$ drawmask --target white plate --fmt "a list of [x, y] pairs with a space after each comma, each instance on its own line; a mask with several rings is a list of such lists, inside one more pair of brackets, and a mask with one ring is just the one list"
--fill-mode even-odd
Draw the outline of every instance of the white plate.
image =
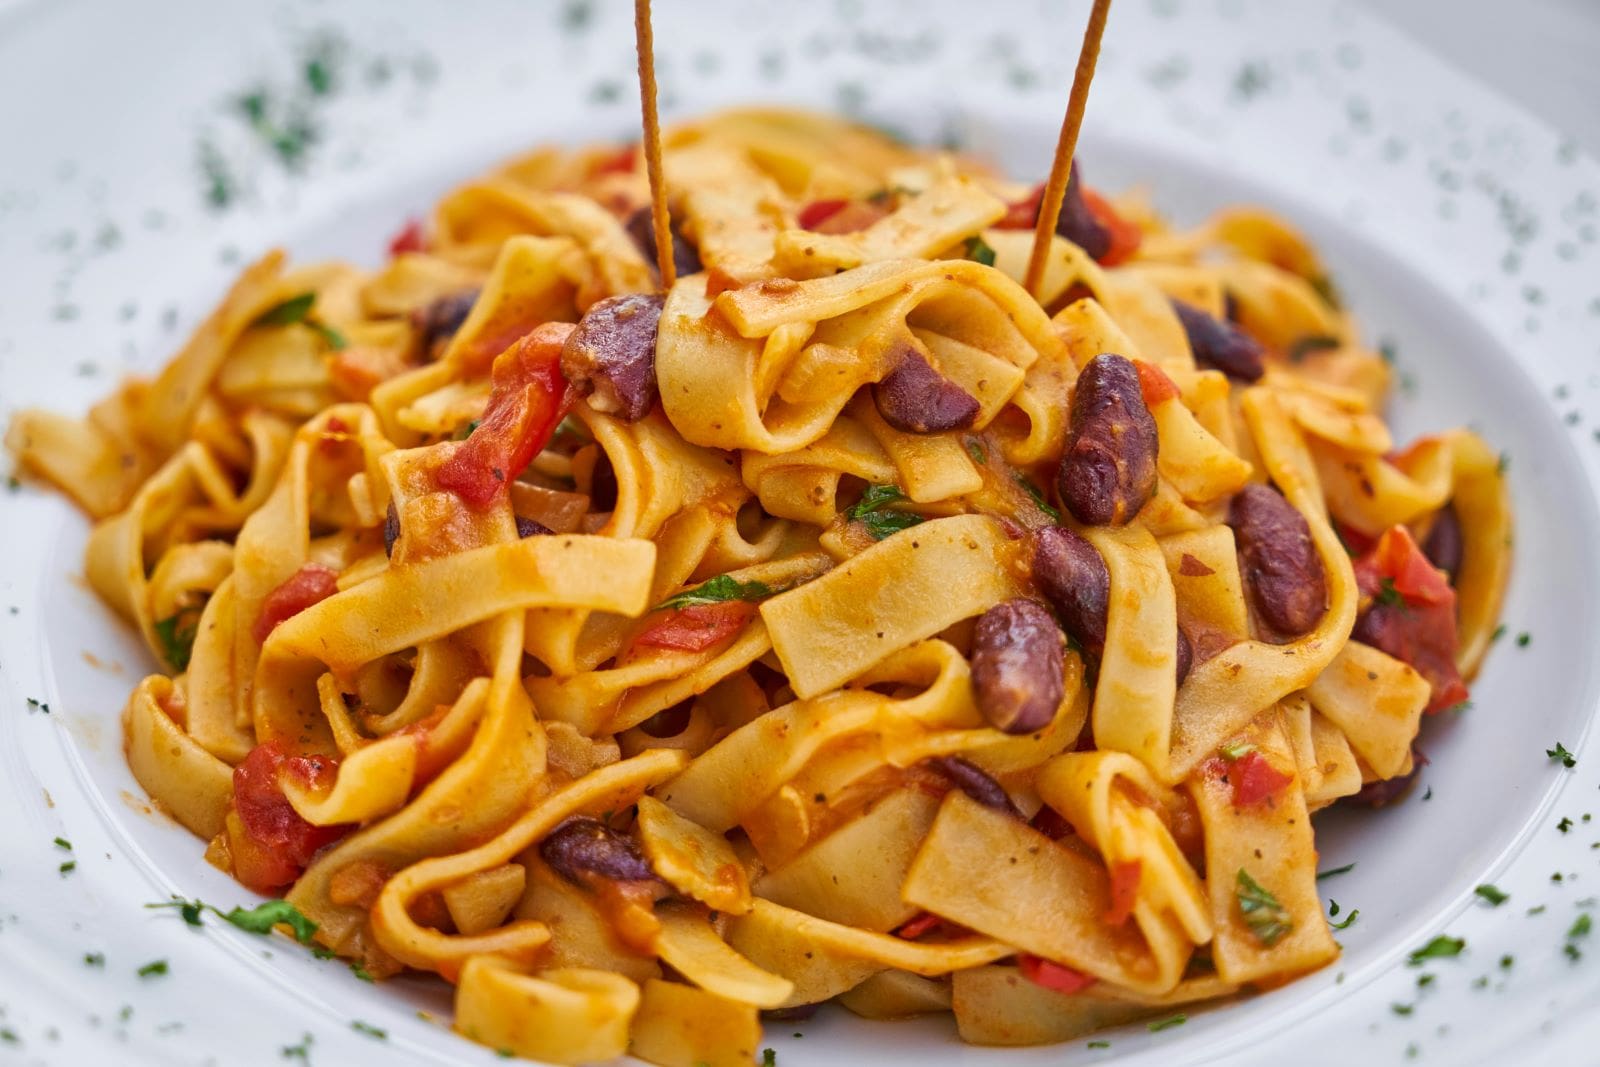
[[[1161, 204], [1190, 219], [1225, 202], [1254, 199], [1281, 209], [1317, 239], [1371, 336], [1394, 340], [1408, 381], [1393, 413], [1402, 436], [1468, 421], [1509, 454], [1519, 525], [1507, 628], [1465, 714], [1429, 721], [1424, 793], [1380, 813], [1332, 813], [1318, 821], [1324, 868], [1358, 863], [1322, 888], [1361, 918], [1343, 934], [1343, 961], [1286, 989], [1192, 1016], [1172, 1030], [1113, 1032], [1110, 1048], [965, 1049], [947, 1022], [865, 1023], [839, 1012], [767, 1029], [780, 1063], [1228, 1063], [1468, 1062], [1592, 1062], [1600, 1028], [1600, 933], [1564, 953], [1565, 934], [1600, 886], [1600, 822], [1591, 822], [1600, 745], [1588, 723], [1600, 697], [1596, 668], [1600, 375], [1600, 167], [1546, 129], [1351, 9], [1310, 3], [1125, 1], [1114, 10], [1081, 158], [1095, 184], [1148, 183]], [[373, 263], [399, 222], [493, 160], [541, 139], [630, 138], [636, 120], [628, 5], [383, 2], [257, 6], [189, 0], [159, 6], [87, 2], [0, 7], [0, 419], [25, 404], [80, 411], [125, 371], [154, 369], [223, 289], [237, 263], [280, 241], [300, 256], [338, 255]], [[201, 861], [199, 842], [144, 807], [121, 758], [117, 711], [148, 658], [77, 579], [86, 525], [56, 497], [27, 486], [0, 499], [0, 1063], [279, 1063], [310, 1034], [310, 1062], [487, 1063], [495, 1058], [414, 1012], [449, 1010], [437, 984], [406, 980], [373, 987], [285, 942], [209, 927], [202, 934], [142, 905], [176, 892], [230, 906], [247, 895]], [[669, 115], [755, 98], [851, 108], [924, 138], [954, 136], [1033, 176], [1051, 147], [1085, 5], [789, 4], [658, 2], [657, 39]], [[341, 85], [311, 109], [324, 134], [299, 174], [288, 174], [246, 130], [228, 101], [259, 84], [281, 93], [302, 78], [307, 44], [331, 28], [342, 36]], [[239, 189], [225, 211], [206, 208], [201, 155], [207, 143], [229, 164]], [[1405, 955], [1442, 930], [1467, 939], [1462, 957], [1412, 969]], [[1512, 894], [1496, 909], [1473, 895], [1483, 881]], [[1579, 755], [1572, 771], [1545, 758], [1557, 740]], [[387, 1031], [384, 1045], [350, 1027], [355, 1019]], [[169, 973], [140, 979], [135, 969], [161, 958]]]

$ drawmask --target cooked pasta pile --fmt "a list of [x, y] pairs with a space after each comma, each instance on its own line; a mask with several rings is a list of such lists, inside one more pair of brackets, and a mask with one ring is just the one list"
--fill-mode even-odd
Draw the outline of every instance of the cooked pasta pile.
[[143, 788], [247, 888], [285, 898], [316, 926], [316, 941], [377, 976], [432, 971], [455, 985], [456, 1030], [490, 1046], [565, 1064], [632, 1054], [674, 1067], [753, 1063], [762, 1012], [834, 1001], [867, 1018], [952, 1011], [962, 1039], [979, 1044], [1039, 1044], [1296, 978], [1338, 956], [1316, 892], [1312, 812], [1346, 797], [1381, 803], [1415, 775], [1420, 717], [1461, 702], [1491, 640], [1509, 565], [1511, 512], [1495, 453], [1463, 429], [1396, 446], [1381, 415], [1392, 372], [1340, 307], [1312, 248], [1279, 219], [1246, 207], [1176, 230], [1133, 195], [1109, 201], [1073, 178], [1038, 300], [1021, 287], [1039, 191], [825, 116], [749, 109], [676, 128], [665, 142], [679, 282], [659, 293], [643, 172], [635, 149], [539, 150], [453, 192], [372, 271], [337, 262], [289, 269], [278, 251], [253, 264], [158, 378], [130, 381], [81, 421], [30, 410], [7, 437], [22, 463], [72, 496], [94, 520], [86, 575], [106, 602], [137, 626], [164, 669], [137, 684], [123, 713], [128, 764]]

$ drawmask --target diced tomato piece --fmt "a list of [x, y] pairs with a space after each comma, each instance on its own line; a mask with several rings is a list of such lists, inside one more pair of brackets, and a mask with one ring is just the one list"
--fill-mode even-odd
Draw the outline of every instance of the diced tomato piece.
[[1110, 245], [1099, 261], [1103, 266], [1111, 267], [1127, 261], [1136, 253], [1142, 242], [1142, 231], [1136, 224], [1122, 217], [1108, 201], [1086, 185], [1082, 191], [1084, 203], [1095, 218], [1110, 233]]
[[903, 939], [914, 940], [932, 931], [941, 925], [942, 921], [940, 917], [928, 912], [924, 912], [908, 921], [894, 931], [895, 935]]
[[827, 199], [808, 203], [798, 213], [797, 220], [801, 228], [808, 230], [814, 230], [823, 222], [843, 209], [849, 201], [842, 199]]
[[333, 595], [337, 590], [337, 573], [323, 564], [309, 561], [271, 592], [265, 599], [252, 631], [256, 641], [264, 643], [270, 634], [279, 624], [311, 606]]
[[1139, 376], [1141, 390], [1146, 406], [1152, 409], [1161, 403], [1180, 395], [1178, 388], [1159, 366], [1137, 358], [1134, 362]]
[[810, 203], [799, 212], [798, 220], [803, 228], [816, 232], [835, 235], [855, 232], [869, 227], [891, 212], [887, 203], [864, 200], [824, 200]]
[[638, 635], [633, 644], [686, 651], [702, 651], [723, 642], [742, 629], [757, 609], [753, 603], [734, 600], [711, 604], [697, 604], [674, 610]]
[[1030, 194], [1021, 200], [1008, 204], [1006, 215], [994, 225], [1000, 229], [1032, 229], [1036, 225], [1045, 184], [1035, 186]]
[[561, 349], [576, 325], [568, 323], [545, 323], [528, 332], [495, 359], [491, 373], [491, 395], [479, 427], [439, 466], [435, 478], [441, 488], [453, 491], [472, 508], [482, 509], [495, 499], [543, 448], [573, 400], [560, 368]]
[[1122, 925], [1131, 916], [1142, 877], [1142, 863], [1138, 861], [1112, 863], [1110, 870], [1110, 906], [1103, 918], [1108, 925]]
[[1357, 621], [1352, 636], [1409, 664], [1431, 683], [1432, 694], [1426, 710], [1431, 713], [1461, 703], [1469, 695], [1455, 662], [1457, 643], [1456, 594], [1444, 572], [1433, 566], [1404, 526], [1397, 525], [1384, 532], [1372, 550], [1354, 562], [1359, 591], [1368, 605]]
[[1335, 522], [1335, 529], [1342, 543], [1351, 554], [1362, 554], [1368, 552], [1376, 543], [1376, 539], [1354, 528], [1342, 523]]
[[426, 239], [421, 221], [414, 218], [408, 220], [404, 226], [389, 242], [388, 249], [391, 258], [407, 253], [418, 253], [426, 251]]
[[1263, 803], [1276, 795], [1293, 781], [1293, 775], [1280, 771], [1257, 750], [1252, 749], [1226, 767], [1226, 771], [1232, 786], [1234, 804], [1238, 807], [1248, 807]]
[[290, 883], [308, 866], [318, 851], [349, 832], [349, 826], [316, 827], [304, 820], [290, 804], [280, 783], [286, 773], [312, 789], [328, 787], [337, 773], [337, 759], [325, 756], [288, 756], [278, 741], [257, 745], [235, 769], [233, 774], [234, 808], [244, 832], [242, 838], [230, 839], [235, 875], [253, 890], [268, 891]]
[[592, 166], [592, 176], [615, 173], [632, 173], [636, 168], [638, 156], [638, 145], [628, 145], [621, 148], [612, 155], [602, 158]]
[[1026, 979], [1047, 989], [1069, 995], [1081, 992], [1094, 984], [1096, 979], [1067, 966], [1026, 953], [1019, 953], [1017, 959], [1019, 970]]

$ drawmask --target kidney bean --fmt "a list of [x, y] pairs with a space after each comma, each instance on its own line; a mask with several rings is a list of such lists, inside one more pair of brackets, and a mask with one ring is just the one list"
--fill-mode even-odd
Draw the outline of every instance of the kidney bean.
[[1063, 628], [1088, 654], [1098, 657], [1102, 653], [1106, 635], [1109, 594], [1109, 572], [1102, 557], [1092, 544], [1068, 527], [1046, 526], [1037, 531], [1032, 565], [1033, 585], [1054, 608]]
[[479, 290], [473, 289], [438, 298], [411, 314], [412, 325], [419, 333], [419, 339], [423, 353], [430, 358], [436, 358], [438, 347], [454, 336], [470, 313], [479, 294]]
[[1057, 490], [1062, 502], [1080, 522], [1090, 525], [1121, 525], [1131, 520], [1156, 492], [1156, 463], [1159, 444], [1156, 426], [1142, 396], [1139, 374], [1131, 361], [1117, 354], [1098, 354], [1082, 371], [1073, 392], [1068, 439], [1057, 474]]
[[1041, 729], [1052, 720], [1064, 693], [1061, 631], [1043, 606], [1028, 598], [1016, 598], [991, 607], [979, 620], [974, 632], [971, 671], [978, 707], [985, 720], [993, 727], [1009, 734], [1023, 734]]
[[535, 536], [542, 536], [554, 534], [552, 530], [543, 524], [535, 520], [521, 516], [515, 516], [515, 523], [519, 539]]
[[1262, 484], [1249, 484], [1233, 498], [1228, 524], [1234, 529], [1246, 583], [1250, 589], [1257, 612], [1270, 627], [1284, 635], [1297, 636], [1313, 628], [1326, 610], [1326, 580], [1323, 565], [1315, 549], [1304, 517], [1274, 489]]
[[392, 556], [393, 550], [401, 531], [399, 517], [395, 506], [392, 501], [388, 506], [383, 529], [383, 534], [386, 556]]
[[[677, 216], [669, 217], [669, 228], [671, 236], [675, 273], [680, 277], [700, 272], [702, 267], [696, 246], [689, 242], [682, 233]], [[628, 219], [626, 228], [630, 236], [652, 266], [656, 264], [656, 247], [652, 213], [650, 206], [638, 208]]]
[[931, 758], [927, 761], [932, 767], [948, 778], [965, 794], [986, 807], [1020, 816], [1019, 812], [1001, 785], [980, 768], [968, 761], [956, 756]]
[[1071, 163], [1069, 179], [1056, 225], [1057, 234], [1076, 244], [1097, 261], [1102, 260], [1110, 250], [1112, 239], [1111, 231], [1098, 220], [1090, 209], [1082, 193], [1083, 188], [1077, 161]]
[[1452, 504], [1446, 504], [1437, 515], [1422, 548], [1425, 555], [1438, 569], [1444, 572], [1453, 586], [1462, 563], [1464, 550], [1463, 533], [1458, 515]]
[[1236, 380], [1254, 382], [1261, 378], [1264, 372], [1264, 351], [1261, 345], [1233, 323], [1215, 318], [1197, 307], [1173, 298], [1171, 302], [1185, 331], [1196, 361], [1204, 366], [1213, 368]]
[[589, 307], [564, 345], [561, 358], [562, 373], [595, 410], [616, 415], [627, 421], [636, 421], [648, 413], [656, 400], [657, 390], [654, 362], [659, 321], [665, 298], [658, 294], [626, 294], [604, 298]]
[[550, 867], [575, 883], [584, 884], [586, 878], [598, 877], [618, 881], [655, 880], [655, 875], [637, 843], [631, 838], [592, 817], [579, 815], [569, 817], [553, 829], [539, 845], [540, 855]]
[[873, 398], [879, 412], [890, 425], [905, 432], [922, 434], [969, 428], [978, 414], [981, 407], [975, 398], [938, 373], [919, 352], [907, 347], [895, 368], [883, 379], [873, 386]]
[[1183, 629], [1180, 626], [1177, 630], [1176, 657], [1176, 676], [1178, 685], [1182, 685], [1192, 668], [1194, 655], [1192, 643]]

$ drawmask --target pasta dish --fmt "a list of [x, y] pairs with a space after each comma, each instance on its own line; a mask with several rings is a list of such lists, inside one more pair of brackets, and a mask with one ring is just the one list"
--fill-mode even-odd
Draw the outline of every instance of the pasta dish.
[[85, 574], [100, 597], [139, 630], [162, 669], [137, 683], [122, 714], [128, 767], [159, 807], [205, 842], [205, 860], [278, 903], [260, 914], [378, 978], [427, 971], [454, 985], [456, 1031], [498, 1050], [568, 1064], [632, 1054], [669, 1067], [755, 1063], [763, 1013], [802, 1013], [828, 1000], [869, 1019], [951, 1011], [964, 1041], [993, 1045], [1043, 1044], [1296, 979], [1339, 955], [1318, 895], [1312, 813], [1336, 802], [1384, 803], [1416, 776], [1422, 717], [1461, 704], [1492, 640], [1510, 563], [1511, 511], [1496, 453], [1466, 429], [1397, 444], [1382, 416], [1393, 373], [1341, 304], [1313, 247], [1280, 218], [1244, 206], [1183, 229], [1134, 192], [1110, 198], [1073, 176], [1037, 291], [1022, 280], [1041, 192], [967, 158], [906, 146], [868, 128], [806, 112], [740, 109], [674, 128], [663, 139], [677, 281], [663, 293], [638, 147], [537, 150], [455, 190], [398, 235], [381, 267], [255, 261], [157, 377], [128, 381], [81, 420], [28, 410], [6, 437], [21, 463], [71, 496], [93, 521]]

